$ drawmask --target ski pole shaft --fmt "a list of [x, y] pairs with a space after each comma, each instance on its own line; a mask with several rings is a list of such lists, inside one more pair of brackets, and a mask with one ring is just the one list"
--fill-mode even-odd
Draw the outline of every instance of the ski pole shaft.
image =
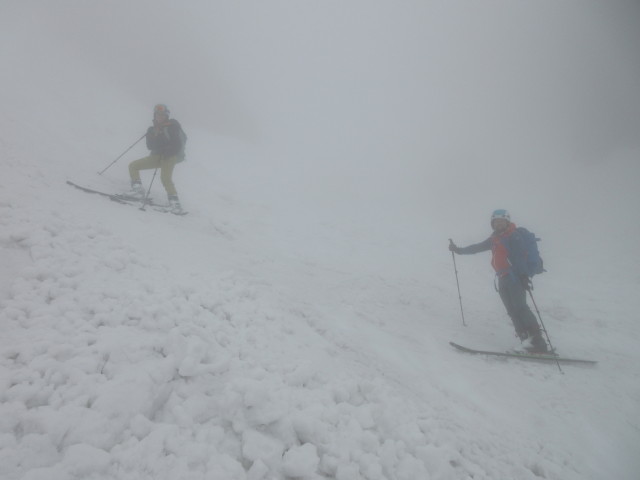
[[[457, 267], [455, 259], [455, 255], [453, 251], [451, 251], [453, 263], [454, 265], [454, 269], [459, 297], [459, 300], [462, 320], [463, 326], [466, 326], [463, 309], [460, 289], [458, 275]], [[452, 239], [449, 239], [451, 245], [453, 245], [453, 243]]]
[[154, 171], [152, 178], [144, 198], [143, 197], [142, 203], [139, 209], [145, 211], [150, 192], [152, 186], [158, 170], [158, 168], [157, 167]]
[[[553, 353], [555, 350], [552, 345], [548, 332], [543, 322], [541, 315], [534, 298], [532, 293], [532, 289], [529, 287], [528, 291], [533, 304], [540, 322], [541, 327], [544, 332], [548, 342], [550, 348]], [[561, 368], [559, 361], [556, 358], [556, 362], [560, 372], [564, 373]]]
[[97, 173], [101, 175], [112, 166], [130, 150], [146, 136], [146, 132], [141, 137], [128, 148], [119, 156], [105, 168], [101, 171]]

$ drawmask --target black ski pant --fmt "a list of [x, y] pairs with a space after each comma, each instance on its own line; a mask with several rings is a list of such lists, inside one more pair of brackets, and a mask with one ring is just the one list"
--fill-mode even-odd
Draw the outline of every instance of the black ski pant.
[[504, 305], [514, 325], [518, 337], [522, 340], [530, 336], [536, 336], [540, 331], [540, 327], [536, 318], [526, 301], [526, 291], [517, 278], [510, 274], [506, 274], [498, 278], [498, 291]]

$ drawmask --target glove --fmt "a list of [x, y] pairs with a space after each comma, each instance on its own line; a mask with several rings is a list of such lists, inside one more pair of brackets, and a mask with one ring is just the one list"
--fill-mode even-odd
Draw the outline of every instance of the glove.
[[449, 249], [450, 251], [455, 253], [459, 254], [459, 248], [451, 241], [450, 240]]
[[532, 283], [530, 278], [526, 275], [521, 275], [520, 278], [520, 282], [523, 288], [527, 291], [531, 290], [532, 286]]

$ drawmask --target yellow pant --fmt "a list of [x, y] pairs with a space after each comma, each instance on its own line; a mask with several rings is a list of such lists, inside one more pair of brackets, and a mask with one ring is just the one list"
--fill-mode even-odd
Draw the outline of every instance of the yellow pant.
[[148, 156], [134, 161], [129, 164], [129, 171], [132, 182], [134, 181], [141, 182], [139, 171], [143, 170], [160, 168], [161, 173], [160, 177], [163, 185], [168, 195], [178, 195], [172, 179], [172, 174], [175, 166], [178, 160], [178, 156], [167, 157], [160, 155], [152, 154]]

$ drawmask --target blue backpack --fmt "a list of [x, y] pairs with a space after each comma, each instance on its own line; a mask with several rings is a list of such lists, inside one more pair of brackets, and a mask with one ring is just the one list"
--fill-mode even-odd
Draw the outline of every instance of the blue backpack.
[[543, 261], [540, 255], [537, 243], [541, 239], [534, 236], [536, 235], [523, 227], [519, 227], [515, 229], [521, 235], [525, 252], [526, 259], [525, 260], [526, 272], [529, 277], [532, 277], [537, 274], [540, 274], [546, 271], [543, 267]]

